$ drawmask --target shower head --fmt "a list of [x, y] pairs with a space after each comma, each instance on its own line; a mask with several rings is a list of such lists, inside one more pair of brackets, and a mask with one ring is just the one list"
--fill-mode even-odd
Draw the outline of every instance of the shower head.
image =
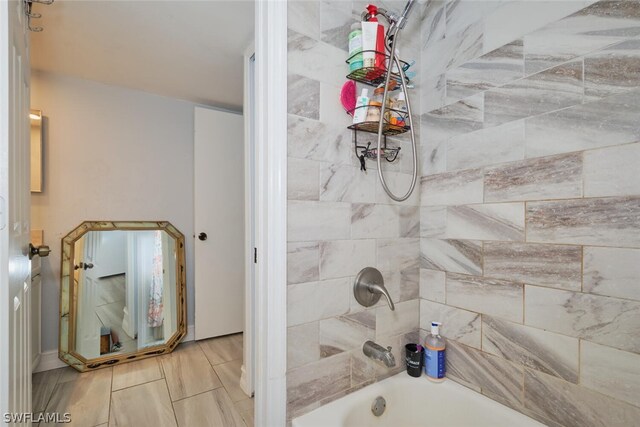
[[397, 20], [395, 24], [398, 28], [403, 29], [406, 24], [407, 19], [413, 7], [416, 0], [409, 0], [405, 6], [405, 7], [401, 15]]

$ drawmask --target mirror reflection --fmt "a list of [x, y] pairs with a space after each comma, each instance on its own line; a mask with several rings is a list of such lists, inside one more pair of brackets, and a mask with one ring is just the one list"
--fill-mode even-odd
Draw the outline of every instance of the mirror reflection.
[[76, 353], [87, 359], [91, 359], [115, 354], [134, 353], [145, 348], [164, 344], [176, 333], [178, 321], [177, 280], [178, 276], [176, 270], [177, 263], [176, 240], [164, 230], [109, 230], [105, 231], [89, 231], [75, 242], [73, 248], [73, 274], [76, 292], [75, 347]]
[[30, 110], [30, 188], [31, 192], [42, 192], [43, 181], [42, 172], [42, 149], [43, 141], [42, 134], [43, 118], [41, 110]]

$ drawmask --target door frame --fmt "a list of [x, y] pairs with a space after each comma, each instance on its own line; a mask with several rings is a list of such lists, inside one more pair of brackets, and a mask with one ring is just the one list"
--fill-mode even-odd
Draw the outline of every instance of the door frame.
[[256, 246], [259, 260], [256, 265], [255, 308], [255, 412], [256, 426], [286, 426], [287, 402], [286, 377], [287, 355], [287, 289], [286, 280], [287, 258], [287, 27], [287, 1], [257, 0], [255, 12], [255, 116], [256, 196]]
[[243, 363], [241, 369], [240, 386], [247, 395], [254, 396], [255, 387], [255, 360], [254, 356], [255, 330], [255, 273], [254, 250], [256, 246], [255, 238], [257, 217], [255, 209], [255, 189], [257, 185], [255, 164], [255, 49], [253, 41], [244, 52], [244, 81], [243, 106], [244, 128], [245, 220], [245, 315], [243, 341]]

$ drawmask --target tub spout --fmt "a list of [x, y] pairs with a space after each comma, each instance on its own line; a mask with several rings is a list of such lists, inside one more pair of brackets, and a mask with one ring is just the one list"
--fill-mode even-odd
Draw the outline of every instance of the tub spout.
[[363, 348], [363, 353], [368, 357], [374, 360], [383, 362], [388, 368], [393, 368], [396, 364], [394, 355], [392, 353], [392, 347], [385, 348], [374, 342], [369, 340], [364, 343]]

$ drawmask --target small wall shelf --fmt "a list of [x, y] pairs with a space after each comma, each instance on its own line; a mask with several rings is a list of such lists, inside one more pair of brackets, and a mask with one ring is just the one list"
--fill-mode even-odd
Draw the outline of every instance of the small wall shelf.
[[[387, 70], [375, 67], [363, 67], [352, 71], [347, 75], [347, 79], [351, 80], [371, 86], [376, 87], [381, 84], [384, 84], [386, 78]], [[361, 55], [365, 52], [371, 52], [385, 56], [385, 63], [389, 63], [390, 56], [381, 52], [373, 51], [365, 51], [354, 54], [345, 61], [349, 64], [354, 60], [357, 55]], [[396, 82], [400, 86], [401, 80], [399, 73], [392, 72], [391, 79]], [[400, 60], [403, 70], [405, 71], [409, 68], [409, 64]], [[407, 84], [409, 81], [407, 78], [406, 80]]]

